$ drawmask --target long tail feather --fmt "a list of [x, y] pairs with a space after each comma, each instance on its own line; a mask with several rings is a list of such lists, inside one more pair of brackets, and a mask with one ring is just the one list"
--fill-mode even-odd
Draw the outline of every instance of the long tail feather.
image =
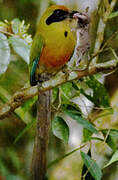
[[51, 89], [50, 91], [44, 92], [38, 95], [37, 115], [38, 119], [37, 120], [37, 125], [36, 134], [35, 145], [33, 154], [32, 167], [32, 180], [44, 180], [46, 172], [47, 160], [47, 153], [48, 147], [49, 135], [51, 120], [51, 111], [50, 107], [51, 101]]

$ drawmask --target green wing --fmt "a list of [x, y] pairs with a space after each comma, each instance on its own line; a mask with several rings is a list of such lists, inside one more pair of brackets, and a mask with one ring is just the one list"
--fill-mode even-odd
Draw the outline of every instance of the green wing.
[[44, 41], [42, 36], [38, 33], [36, 33], [35, 37], [34, 37], [30, 53], [30, 84], [33, 86], [37, 84], [36, 73], [37, 66], [40, 59], [40, 56], [44, 45]]

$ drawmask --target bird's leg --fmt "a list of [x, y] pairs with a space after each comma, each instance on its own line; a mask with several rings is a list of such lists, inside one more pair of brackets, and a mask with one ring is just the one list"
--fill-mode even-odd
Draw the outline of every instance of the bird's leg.
[[41, 82], [48, 81], [53, 75], [50, 73], [44, 73], [40, 75], [38, 75], [38, 79], [39, 87], [41, 87], [39, 86], [43, 83]]
[[67, 80], [69, 76], [72, 71], [72, 69], [70, 69], [70, 67], [65, 64], [63, 67], [62, 71], [65, 75], [65, 79]]

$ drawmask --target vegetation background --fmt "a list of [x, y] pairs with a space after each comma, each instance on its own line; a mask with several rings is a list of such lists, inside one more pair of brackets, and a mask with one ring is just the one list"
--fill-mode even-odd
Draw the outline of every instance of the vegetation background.
[[[57, 124], [55, 128], [55, 122], [59, 123], [55, 120], [52, 126], [52, 131], [50, 136], [49, 155], [49, 163], [58, 158], [63, 157], [61, 161], [59, 161], [48, 168], [48, 178], [51, 180], [80, 180], [82, 175], [85, 180], [93, 178], [88, 176], [87, 177], [88, 171], [83, 172], [85, 167], [83, 169], [82, 153], [80, 156], [80, 151], [75, 152], [65, 158], [63, 156], [80, 146], [83, 141], [87, 145], [81, 150], [87, 153], [89, 149], [89, 154], [95, 161], [102, 170], [103, 174], [101, 178], [101, 171], [97, 170], [96, 173], [99, 176], [94, 175], [95, 172], [90, 172], [93, 177], [98, 180], [100, 179], [117, 180], [118, 178], [118, 166], [117, 162], [118, 158], [118, 106], [118, 71], [116, 67], [116, 71], [109, 75], [102, 73], [76, 81], [61, 86], [61, 106], [56, 113], [61, 117], [62, 123]], [[76, 9], [83, 12], [89, 7], [88, 11], [91, 16], [91, 55], [94, 51], [99, 20], [109, 8], [108, 4], [113, 1], [101, 0], [61, 0], [61, 2], [58, 0], [53, 1], [47, 0], [0, 0], [0, 106], [9, 101], [13, 94], [25, 86], [26, 88], [29, 83], [29, 76], [28, 67], [29, 55], [28, 55], [31, 44], [32, 38], [34, 34], [41, 15], [48, 6], [52, 4], [65, 4], [72, 9]], [[35, 97], [24, 103], [21, 107], [17, 108], [14, 112], [0, 122], [0, 180], [28, 180], [30, 175], [30, 171], [35, 131], [36, 109], [36, 104], [37, 98]], [[111, 13], [111, 17], [108, 18], [103, 31], [103, 38], [99, 47], [103, 47], [107, 40], [109, 39], [106, 46], [100, 54], [98, 58], [98, 62], [104, 62], [116, 58], [118, 61], [117, 53], [118, 55], [118, 4], [117, 0], [113, 11], [115, 14]], [[102, 131], [98, 134], [94, 134], [95, 130], [89, 128], [87, 124], [83, 125], [83, 124], [74, 120], [70, 117], [62, 113], [62, 110], [67, 110], [72, 108], [79, 111], [83, 120], [87, 119], [94, 124], [97, 129]], [[60, 89], [56, 88], [53, 94], [53, 112], [59, 103], [59, 93]], [[9, 29], [7, 31], [18, 35], [23, 40], [17, 41], [15, 37], [1, 32], [10, 26], [14, 21], [15, 26], [12, 25], [12, 31]], [[109, 162], [110, 166], [103, 168]], [[29, 23], [31, 27], [25, 26]], [[109, 160], [114, 157], [115, 158], [110, 161]], [[86, 165], [86, 158], [84, 158]], [[29, 36], [31, 33], [32, 37]], [[3, 49], [4, 47], [8, 49]]]

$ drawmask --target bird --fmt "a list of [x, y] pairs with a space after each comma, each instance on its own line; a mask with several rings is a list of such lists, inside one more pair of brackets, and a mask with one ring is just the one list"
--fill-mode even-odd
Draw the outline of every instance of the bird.
[[76, 36], [71, 30], [71, 24], [75, 11], [70, 11], [66, 6], [60, 5], [53, 5], [48, 8], [44, 13], [41, 18], [38, 25], [36, 33], [33, 40], [30, 52], [30, 82], [31, 86], [38, 85], [38, 92], [37, 115], [37, 120], [36, 135], [33, 155], [32, 162], [32, 179], [34, 180], [38, 179], [42, 180], [45, 176], [47, 167], [46, 163], [47, 161], [47, 153], [49, 137], [49, 133], [51, 121], [51, 90], [44, 92], [40, 92], [40, 88], [41, 83], [48, 79], [52, 76], [56, 74], [59, 70], [63, 68], [66, 63], [70, 60], [74, 52], [75, 47], [76, 43]]
[[31, 86], [35, 86], [38, 82], [42, 82], [47, 79], [48, 79], [54, 74], [60, 70], [71, 58], [73, 54], [75, 48], [76, 42], [76, 36], [71, 30], [71, 29], [70, 25], [73, 18], [73, 14], [77, 11], [70, 11], [66, 6], [62, 5], [52, 5], [45, 11], [41, 18], [35, 35], [32, 44], [30, 54], [30, 82]]

